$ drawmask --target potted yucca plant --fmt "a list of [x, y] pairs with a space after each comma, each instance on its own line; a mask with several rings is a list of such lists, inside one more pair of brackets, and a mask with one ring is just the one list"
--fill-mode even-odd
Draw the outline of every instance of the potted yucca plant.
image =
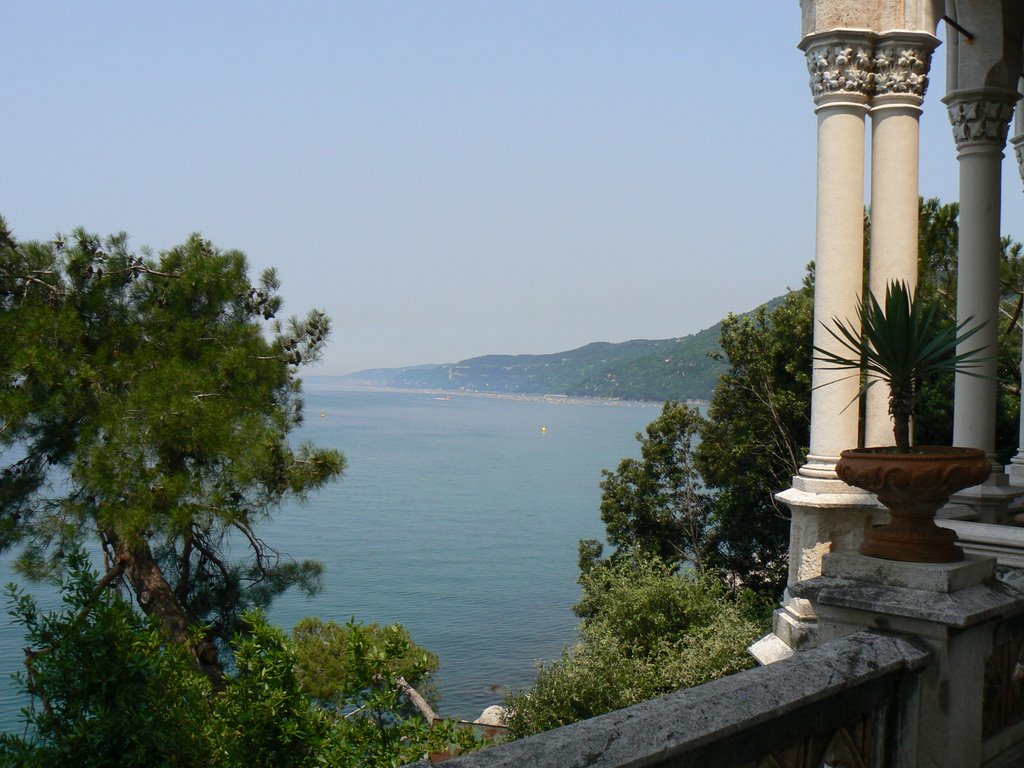
[[815, 346], [815, 360], [826, 364], [826, 370], [855, 370], [862, 379], [861, 394], [880, 381], [888, 387], [895, 446], [859, 448], [843, 451], [835, 472], [847, 483], [874, 493], [893, 515], [889, 524], [868, 529], [860, 549], [863, 554], [895, 560], [922, 562], [951, 562], [963, 559], [963, 551], [955, 545], [956, 535], [950, 530], [938, 527], [934, 521], [935, 512], [957, 491], [984, 482], [992, 468], [984, 452], [978, 449], [911, 445], [910, 428], [918, 380], [944, 371], [978, 375], [969, 369], [982, 362], [980, 348], [957, 354], [957, 346], [980, 330], [982, 323], [968, 329], [973, 317], [954, 327], [939, 323], [937, 304], [917, 301], [904, 281], [888, 284], [883, 307], [871, 293], [859, 309], [860, 331], [836, 317], [827, 331], [850, 353], [849, 357]]

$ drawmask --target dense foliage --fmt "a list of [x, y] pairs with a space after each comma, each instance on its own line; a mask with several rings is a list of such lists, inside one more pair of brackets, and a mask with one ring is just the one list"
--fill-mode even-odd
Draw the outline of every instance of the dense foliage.
[[608, 542], [618, 550], [660, 558], [668, 562], [689, 561], [701, 569], [708, 564], [710, 541], [706, 533], [712, 523], [713, 497], [705, 491], [693, 460], [695, 447], [707, 423], [697, 410], [674, 402], [664, 404], [660, 417], [648, 425], [645, 434], [637, 436], [641, 443], [641, 458], [624, 458], [615, 472], [603, 471], [601, 510]]
[[[748, 316], [730, 316], [723, 322], [721, 342], [730, 366], [720, 380], [705, 418], [697, 408], [669, 401], [664, 404], [661, 415], [640, 434], [641, 457], [624, 459], [615, 471], [603, 472], [601, 514], [614, 556], [653, 555], [673, 563], [688, 562], [704, 573], [717, 574], [733, 587], [745, 587], [770, 598], [776, 597], [785, 578], [789, 512], [775, 501], [774, 493], [785, 487], [802, 462], [809, 433], [811, 279], [801, 290], [789, 293], [774, 309], [763, 307]], [[603, 550], [597, 541], [580, 542], [587, 562], [597, 561]], [[807, 352], [798, 346], [807, 337]]]
[[406, 715], [398, 701], [397, 671], [406, 671], [409, 658], [430, 658], [401, 631], [392, 632], [383, 643], [381, 633], [352, 624], [344, 630], [351, 652], [334, 668], [347, 683], [345, 693], [336, 692], [327, 706], [303, 681], [317, 662], [254, 609], [244, 614], [246, 632], [233, 638], [235, 668], [216, 685], [199, 670], [185, 645], [167, 641], [156, 620], [137, 611], [89, 568], [87, 558], [78, 550], [67, 558], [68, 575], [60, 581], [65, 609], [51, 614], [40, 614], [32, 598], [9, 586], [15, 620], [25, 627], [29, 646], [27, 670], [19, 682], [34, 704], [26, 710], [27, 735], [0, 734], [0, 758], [4, 765], [34, 766], [214, 766], [220, 768], [259, 768], [275, 766], [330, 766], [339, 768], [401, 765], [433, 752], [475, 747], [472, 735], [447, 723], [431, 728], [421, 717]]
[[272, 269], [252, 284], [243, 253], [219, 250], [198, 235], [157, 257], [133, 254], [123, 233], [102, 239], [81, 229], [47, 243], [19, 243], [0, 219], [0, 336], [18, 341], [0, 346], [0, 441], [5, 463], [0, 469], [0, 551], [16, 546], [20, 572], [34, 578], [58, 573], [66, 552], [90, 540], [101, 543], [110, 573], [127, 582], [142, 609], [158, 619], [167, 637], [182, 643], [191, 624], [205, 627], [195, 652], [212, 676], [220, 673], [216, 649], [233, 636], [241, 611], [264, 605], [292, 585], [311, 593], [318, 588], [322, 565], [285, 559], [257, 535], [257, 527], [286, 497], [299, 497], [339, 476], [345, 463], [342, 454], [305, 445], [293, 450], [287, 437], [303, 418], [297, 366], [316, 360], [329, 333], [329, 319], [319, 310], [283, 323], [276, 318], [282, 303]]
[[367, 657], [386, 657], [388, 661], [388, 678], [393, 680], [403, 679], [416, 686], [422, 694], [424, 682], [437, 670], [440, 662], [435, 654], [416, 645], [406, 629], [398, 624], [382, 627], [377, 624], [360, 624], [352, 620], [344, 626], [314, 617], [309, 617], [300, 621], [292, 632], [298, 655], [297, 673], [304, 689], [320, 701], [336, 706], [359, 697], [367, 690], [378, 686], [382, 681], [369, 679], [358, 673]]
[[512, 733], [517, 737], [543, 731], [630, 705], [685, 687], [700, 684], [751, 666], [753, 662], [745, 648], [765, 630], [756, 604], [743, 600], [717, 580], [689, 571], [681, 573], [655, 558], [634, 557], [597, 565], [580, 577], [584, 595], [575, 609], [582, 619], [579, 643], [565, 649], [560, 659], [538, 668], [538, 678], [530, 690], [507, 697]]
[[69, 559], [70, 576], [59, 583], [65, 607], [60, 613], [40, 614], [33, 599], [8, 584], [8, 593], [13, 605], [11, 614], [25, 629], [29, 644], [27, 674], [19, 675], [21, 688], [32, 697], [32, 706], [26, 710], [29, 737], [23, 740], [7, 733], [0, 737], [6, 764], [29, 766], [126, 764], [131, 765], [200, 765], [208, 754], [206, 722], [212, 689], [209, 679], [196, 670], [186, 645], [166, 642], [156, 628], [156, 623], [100, 585], [98, 577], [89, 570], [82, 552], [75, 552]]
[[813, 269], [809, 268], [803, 287], [788, 294], [775, 308], [763, 307], [748, 316], [729, 315], [723, 323], [721, 342], [729, 367], [719, 381], [708, 411], [706, 425], [693, 457], [706, 489], [714, 495], [713, 528], [709, 530], [715, 553], [712, 564], [727, 581], [777, 599], [785, 581], [788, 557], [789, 509], [775, 499], [775, 494], [787, 487], [805, 459], [810, 429], [810, 403], [811, 339], [813, 319]]

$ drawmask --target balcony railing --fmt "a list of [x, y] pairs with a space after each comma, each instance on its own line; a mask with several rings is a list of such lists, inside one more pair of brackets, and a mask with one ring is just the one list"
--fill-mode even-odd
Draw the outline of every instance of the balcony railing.
[[840, 765], [894, 765], [908, 763], [898, 754], [905, 746], [900, 738], [902, 708], [896, 704], [915, 691], [917, 674], [931, 659], [931, 653], [918, 643], [899, 636], [860, 631], [766, 667], [761, 667], [518, 741], [503, 744], [446, 762], [452, 768], [637, 768], [641, 766], [741, 768]]

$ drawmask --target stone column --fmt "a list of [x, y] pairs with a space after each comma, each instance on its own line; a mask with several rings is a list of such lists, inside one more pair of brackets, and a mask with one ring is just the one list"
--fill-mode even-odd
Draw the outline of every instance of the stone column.
[[[856, 322], [857, 300], [862, 291], [865, 128], [873, 66], [873, 34], [860, 31], [842, 30], [810, 35], [799, 44], [807, 56], [818, 125], [816, 242], [815, 246], [814, 345], [842, 354], [846, 352], [825, 329], [834, 316]], [[816, 361], [812, 374], [810, 456], [798, 474], [806, 478], [835, 480], [835, 466], [841, 451], [858, 445], [858, 381], [846, 371], [830, 371]]]
[[998, 309], [999, 293], [1001, 161], [1016, 94], [968, 91], [951, 93], [946, 99], [957, 147], [960, 170], [960, 208], [957, 309], [957, 322], [961, 323], [973, 316], [973, 323], [985, 323], [984, 328], [958, 348], [958, 352], [984, 346], [990, 359], [973, 369], [987, 379], [958, 374], [955, 380], [954, 413], [954, 444], [962, 446], [980, 448], [993, 456], [995, 451], [995, 418], [997, 389], [995, 351], [999, 327]]
[[[1020, 416], [1018, 451], [1005, 468], [1010, 484], [1016, 486], [1024, 486], [1024, 393], [1022, 393], [1022, 405]], [[1016, 106], [1015, 129], [1015, 136], [1010, 140], [1015, 150], [1015, 154], [1023, 183], [1024, 181], [1024, 99], [1020, 99]], [[1024, 371], [1024, 345], [1022, 345], [1022, 371]], [[1018, 88], [1024, 94], [1024, 78]]]
[[[998, 389], [995, 353], [999, 330], [999, 295], [1001, 167], [1009, 122], [1018, 96], [1015, 91], [987, 89], [954, 91], [945, 98], [957, 147], [960, 172], [960, 208], [957, 307], [957, 322], [984, 323], [984, 327], [958, 348], [958, 353], [983, 346], [989, 359], [973, 369], [981, 377], [956, 374], [954, 395], [954, 445], [983, 449], [995, 459], [995, 425]], [[1007, 479], [997, 464], [992, 477], [986, 484], [956, 495], [954, 501], [972, 506], [983, 522], [1000, 522], [1010, 493], [1006, 488]]]
[[[919, 202], [919, 118], [928, 80], [931, 53], [940, 41], [930, 34], [900, 31], [880, 35], [876, 42], [874, 60], [874, 92], [871, 103], [871, 235], [869, 289], [881, 302], [890, 281], [905, 281], [913, 291], [917, 284]], [[888, 409], [888, 391], [881, 383], [868, 389], [865, 418], [865, 446], [890, 445], [894, 443], [892, 424]]]
[[[843, 352], [824, 327], [836, 316], [855, 321], [862, 287], [865, 125], [871, 91], [875, 34], [861, 30], [837, 30], [806, 36], [799, 46], [806, 53], [818, 127], [814, 323], [814, 345]], [[840, 451], [858, 446], [859, 383], [846, 372], [825, 370], [815, 362], [812, 375], [810, 451], [791, 488], [776, 496], [792, 510], [788, 584], [818, 575], [822, 556], [833, 549], [855, 549], [860, 543], [867, 520], [879, 508], [873, 496], [844, 484], [834, 473]], [[812, 639], [816, 620], [809, 602], [787, 596], [775, 615], [774, 632], [751, 649], [763, 664], [783, 656]]]

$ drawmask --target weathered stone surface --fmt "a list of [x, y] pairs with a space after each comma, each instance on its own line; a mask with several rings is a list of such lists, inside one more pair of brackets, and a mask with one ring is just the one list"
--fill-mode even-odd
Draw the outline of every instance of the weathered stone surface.
[[946, 593], [953, 592], [980, 584], [994, 576], [995, 570], [995, 559], [966, 554], [964, 561], [953, 563], [918, 563], [887, 560], [863, 555], [855, 552], [835, 552], [825, 556], [822, 565], [822, 575], [892, 586]]
[[841, 28], [871, 29], [877, 32], [896, 29], [907, 29], [934, 32], [937, 21], [935, 4], [926, 0], [903, 0], [897, 3], [890, 0], [863, 0], [853, 3], [848, 0], [800, 0], [802, 29], [804, 35]]
[[828, 488], [841, 487], [850, 492], [838, 493], [826, 493], [817, 488], [813, 492], [794, 487], [776, 495], [776, 499], [788, 505], [792, 512], [790, 543], [790, 558], [789, 579], [790, 583], [814, 577], [821, 574], [821, 558], [830, 551], [855, 550], [862, 541], [865, 527], [882, 508], [871, 494], [847, 487], [839, 481], [809, 481], [805, 478], [796, 478], [794, 482], [804, 486], [812, 484]]
[[760, 665], [772, 664], [791, 657], [794, 653], [793, 649], [774, 633], [769, 633], [751, 645], [748, 650]]
[[769, 666], [760, 667], [522, 740], [505, 744], [449, 761], [451, 768], [495, 768], [531, 766], [537, 768], [614, 768], [669, 763], [688, 766], [686, 755], [705, 748], [741, 744], [744, 732], [779, 721], [787, 715], [826, 704], [857, 689], [909, 670], [917, 670], [927, 663], [931, 654], [915, 643], [903, 638], [860, 632]]
[[994, 472], [985, 483], [965, 490], [952, 496], [950, 506], [960, 506], [970, 511], [970, 519], [978, 521], [982, 524], [1002, 524], [1008, 521], [1009, 516], [1008, 507], [1021, 493], [1021, 488], [1010, 485], [1006, 475]]
[[969, 627], [985, 621], [1024, 611], [1024, 602], [1019, 591], [1001, 582], [991, 581], [954, 592], [948, 593], [883, 585], [828, 576], [822, 576], [792, 586], [788, 589], [796, 596], [811, 600], [816, 606], [829, 606], [866, 611], [878, 614], [921, 620], [959, 629]]

